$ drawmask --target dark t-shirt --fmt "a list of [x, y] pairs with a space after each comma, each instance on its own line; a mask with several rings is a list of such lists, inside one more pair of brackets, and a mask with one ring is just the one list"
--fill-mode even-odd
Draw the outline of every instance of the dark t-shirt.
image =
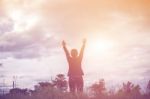
[[84, 75], [81, 65], [81, 60], [79, 56], [75, 58], [69, 57], [68, 62], [69, 65], [68, 76], [74, 76], [72, 77], [80, 76]]
[[82, 68], [81, 69], [81, 64], [83, 56], [84, 48], [85, 48], [85, 44], [83, 44], [80, 51], [79, 56], [75, 57], [76, 58], [71, 57], [66, 47], [67, 46], [63, 46], [67, 59], [69, 65], [68, 76], [78, 77], [84, 75]]

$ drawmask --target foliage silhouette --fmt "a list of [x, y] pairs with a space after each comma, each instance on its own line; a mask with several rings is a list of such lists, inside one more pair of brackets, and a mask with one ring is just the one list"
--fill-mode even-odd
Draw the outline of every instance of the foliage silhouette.
[[[141, 89], [139, 85], [136, 85], [129, 81], [125, 83], [122, 83], [122, 87], [117, 91], [112, 94], [109, 93], [108, 89], [106, 89], [105, 85], [106, 85], [104, 79], [99, 80], [98, 83], [96, 83], [92, 84], [89, 88], [89, 93], [78, 94], [74, 95], [67, 91], [67, 85], [66, 87], [67, 81], [66, 83], [65, 76], [62, 74], [58, 74], [55, 79], [50, 81], [51, 82], [40, 82], [36, 85], [34, 86], [34, 90], [28, 89], [23, 89], [17, 88], [11, 89], [9, 93], [4, 95], [0, 95], [0, 99], [150, 99], [150, 94], [148, 93], [141, 93], [140, 89]], [[147, 88], [149, 88], [149, 84], [148, 82]]]

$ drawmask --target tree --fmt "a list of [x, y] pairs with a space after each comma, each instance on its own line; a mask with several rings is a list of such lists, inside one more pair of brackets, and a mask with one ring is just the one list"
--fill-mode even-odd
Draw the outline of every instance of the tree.
[[149, 94], [150, 96], [150, 79], [147, 86], [147, 94]]
[[126, 93], [130, 93], [131, 91], [134, 86], [129, 80], [127, 83], [123, 83], [123, 91]]
[[58, 74], [55, 79], [56, 80], [52, 80], [52, 81], [54, 85], [55, 86], [57, 86], [55, 87], [62, 91], [64, 92], [67, 91], [68, 86], [67, 85], [67, 81], [64, 75], [65, 74]]
[[13, 94], [18, 94], [29, 95], [29, 93], [28, 89], [26, 89], [14, 88], [15, 89], [10, 89], [10, 92], [8, 93]]
[[90, 88], [90, 89], [94, 95], [95, 96], [99, 96], [103, 94], [106, 90], [105, 86], [105, 82], [104, 79], [101, 79], [101, 81], [100, 79], [98, 83], [94, 83]]
[[142, 94], [140, 93], [140, 89], [141, 89], [139, 85], [134, 85], [132, 82], [128, 81], [127, 83], [123, 83], [123, 84], [122, 88], [117, 92], [120, 93], [126, 94], [135, 95], [136, 96]]

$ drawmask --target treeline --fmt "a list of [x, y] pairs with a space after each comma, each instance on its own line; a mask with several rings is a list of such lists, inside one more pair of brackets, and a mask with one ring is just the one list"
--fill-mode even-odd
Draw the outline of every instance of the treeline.
[[68, 92], [68, 86], [67, 81], [64, 75], [62, 74], [58, 74], [55, 79], [50, 81], [51, 82], [41, 82], [34, 86], [34, 90], [28, 89], [23, 89], [17, 88], [11, 89], [9, 93], [4, 95], [2, 95], [1, 94], [0, 99], [150, 99], [150, 80], [147, 85], [146, 91], [145, 93], [141, 93], [141, 90], [140, 85], [136, 85], [129, 81], [125, 83], [123, 83], [121, 88], [116, 91], [112, 90], [111, 91], [107, 89], [106, 90], [105, 83], [104, 79], [100, 80], [96, 83], [93, 84], [89, 87], [88, 88], [85, 93], [81, 94], [82, 93], [73, 94]]

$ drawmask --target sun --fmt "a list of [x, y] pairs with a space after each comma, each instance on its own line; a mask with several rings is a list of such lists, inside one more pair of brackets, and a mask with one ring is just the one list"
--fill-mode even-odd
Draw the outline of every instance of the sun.
[[89, 40], [87, 47], [89, 47], [86, 49], [90, 49], [88, 50], [94, 54], [103, 54], [107, 53], [113, 48], [114, 44], [112, 41], [103, 39], [92, 39], [94, 40]]

